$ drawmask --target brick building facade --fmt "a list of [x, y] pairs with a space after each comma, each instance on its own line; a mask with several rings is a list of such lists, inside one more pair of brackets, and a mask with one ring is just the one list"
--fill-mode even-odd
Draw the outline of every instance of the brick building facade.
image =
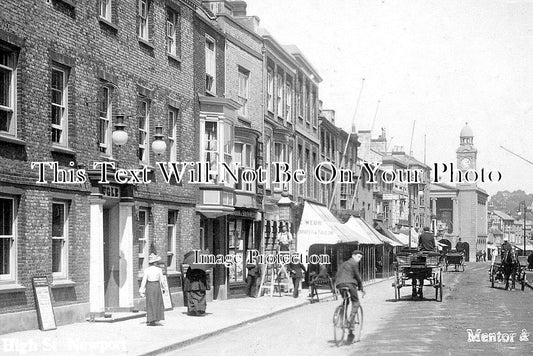
[[[95, 3], [53, 0], [49, 1], [7, 1], [2, 4], [0, 40], [3, 97], [0, 130], [0, 199], [2, 212], [2, 266], [0, 282], [0, 332], [37, 327], [31, 277], [44, 274], [51, 281], [54, 308], [58, 325], [84, 319], [88, 313], [101, 314], [105, 311], [137, 308], [141, 302], [138, 293], [141, 274], [150, 252], [160, 254], [168, 265], [169, 284], [177, 302], [179, 260], [184, 252], [200, 244], [198, 237], [199, 220], [195, 212], [197, 188], [192, 185], [166, 183], [156, 165], [157, 161], [179, 160], [190, 161], [197, 160], [199, 146], [184, 144], [186, 136], [198, 140], [198, 122], [196, 116], [193, 58], [193, 40], [196, 5], [193, 1], [102, 1], [100, 5]], [[45, 183], [38, 183], [38, 168], [31, 168], [32, 162], [57, 162], [60, 169], [85, 170], [87, 179], [77, 184], [52, 183], [52, 170], [46, 166]], [[118, 183], [113, 174], [119, 169], [144, 169], [151, 184]], [[121, 145], [113, 144], [113, 128], [118, 122], [123, 117], [128, 140]], [[167, 149], [157, 156], [151, 147], [156, 135], [156, 126], [160, 126]], [[108, 162], [111, 166], [105, 184], [94, 162]], [[130, 179], [132, 174], [123, 174], [124, 181]]]

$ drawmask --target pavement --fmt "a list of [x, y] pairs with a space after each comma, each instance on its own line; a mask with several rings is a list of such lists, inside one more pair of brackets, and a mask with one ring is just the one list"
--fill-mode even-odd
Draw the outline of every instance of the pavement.
[[[300, 298], [294, 298], [290, 295], [254, 298], [239, 298], [207, 303], [206, 315], [195, 317], [186, 315], [186, 307], [177, 307], [170, 311], [165, 311], [165, 320], [152, 327], [146, 325], [146, 318], [137, 318], [111, 323], [93, 323], [85, 322], [66, 325], [50, 331], [32, 330], [0, 335], [0, 355], [85, 355], [109, 354], [120, 355], [153, 355], [170, 351], [253, 322], [309, 304], [308, 292], [306, 288], [300, 294]], [[332, 293], [322, 290], [320, 297], [321, 301], [332, 300]]]

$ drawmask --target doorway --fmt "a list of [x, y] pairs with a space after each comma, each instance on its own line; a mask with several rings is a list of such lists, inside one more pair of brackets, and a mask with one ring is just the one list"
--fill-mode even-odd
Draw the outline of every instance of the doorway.
[[119, 252], [118, 215], [119, 209], [118, 204], [109, 204], [105, 203], [103, 210], [103, 230], [104, 282], [105, 304], [106, 311], [119, 307]]

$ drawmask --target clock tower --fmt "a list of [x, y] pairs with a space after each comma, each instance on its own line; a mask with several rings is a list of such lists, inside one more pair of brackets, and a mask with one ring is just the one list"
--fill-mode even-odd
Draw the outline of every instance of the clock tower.
[[467, 122], [460, 133], [460, 145], [456, 151], [457, 157], [457, 169], [464, 172], [470, 169], [476, 170], [477, 149], [473, 146], [473, 133], [472, 129], [468, 126]]

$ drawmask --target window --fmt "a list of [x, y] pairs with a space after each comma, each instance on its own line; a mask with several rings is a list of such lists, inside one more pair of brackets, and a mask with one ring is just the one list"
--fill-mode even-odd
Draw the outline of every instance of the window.
[[249, 72], [239, 68], [238, 77], [238, 100], [241, 105], [241, 107], [238, 112], [238, 114], [244, 117], [248, 117], [248, 97], [249, 93], [248, 88], [249, 76]]
[[291, 83], [287, 81], [286, 84], [285, 93], [286, 97], [285, 101], [286, 103], [285, 110], [286, 114], [285, 115], [287, 122], [291, 122], [292, 120], [292, 85]]
[[299, 116], [303, 118], [304, 114], [304, 100], [303, 83], [300, 77], [300, 79], [298, 82], [298, 91], [297, 89], [298, 95], [297, 101], [298, 105], [298, 112]]
[[139, 143], [138, 154], [139, 162], [148, 164], [149, 160], [149, 153], [148, 148], [149, 142], [148, 138], [149, 128], [149, 105], [148, 101], [144, 100], [140, 102], [139, 114], [138, 117], [139, 122], [139, 126], [138, 143]]
[[279, 117], [283, 117], [283, 75], [281, 74], [277, 74], [277, 78], [276, 82], [277, 86], [277, 95], [276, 99], [277, 107], [277, 114]]
[[[221, 181], [222, 177], [218, 175], [219, 170], [220, 156], [230, 169], [231, 169], [233, 145], [233, 128], [230, 124], [217, 120], [214, 118], [208, 118], [208, 120], [202, 120], [201, 125], [202, 134], [201, 141], [201, 156], [203, 162], [208, 162], [210, 171], [209, 173], [213, 183], [217, 183]], [[229, 186], [233, 186], [235, 182], [231, 178], [229, 173], [224, 170], [224, 185]]]
[[242, 182], [240, 179], [242, 171], [247, 170], [252, 170], [255, 166], [255, 162], [253, 153], [254, 149], [254, 145], [239, 143], [235, 143], [235, 157], [234, 161], [239, 164], [239, 182], [237, 182], [236, 189], [251, 192], [255, 192], [255, 184]]
[[0, 280], [15, 280], [16, 254], [15, 238], [16, 236], [15, 200], [7, 197], [0, 197]]
[[149, 21], [148, 17], [149, 7], [149, 0], [139, 0], [138, 5], [138, 29], [137, 33], [138, 37], [144, 40], [149, 41]]
[[138, 252], [139, 262], [138, 266], [140, 273], [147, 265], [147, 261], [146, 257], [148, 256], [149, 236], [148, 220], [149, 214], [149, 210], [144, 208], [140, 208], [138, 212], [138, 230], [137, 234], [138, 244]]
[[273, 74], [271, 70], [269, 69], [267, 73], [267, 109], [272, 112], [273, 112], [273, 99], [274, 85]]
[[309, 86], [305, 84], [305, 88], [303, 98], [303, 113], [306, 122], [310, 122], [309, 111], [309, 102], [310, 98], [309, 91]]
[[99, 0], [99, 16], [104, 19], [110, 22], [112, 21], [112, 7], [111, 0]]
[[316, 91], [313, 89], [312, 93], [311, 91], [310, 105], [310, 109], [311, 121], [313, 125], [313, 126], [317, 126], [316, 103]]
[[54, 277], [67, 277], [68, 255], [67, 237], [68, 233], [68, 204], [64, 202], [54, 202], [52, 205], [52, 271]]
[[[287, 159], [287, 148], [285, 144], [278, 143], [274, 143], [274, 162], [286, 162], [290, 164]], [[283, 189], [287, 188], [288, 189], [289, 188], [285, 185], [281, 183], [278, 183], [274, 186], [279, 189]]]
[[174, 211], [168, 210], [167, 234], [167, 266], [169, 270], [176, 270], [176, 262], [177, 258], [176, 245], [177, 238], [176, 236], [177, 228], [177, 223], [178, 211]]
[[112, 106], [110, 98], [111, 96], [110, 94], [111, 88], [104, 86], [100, 87], [99, 104], [99, 149], [101, 153], [111, 156], [112, 152]]
[[16, 134], [16, 92], [16, 57], [15, 53], [0, 46], [0, 133], [6, 133], [15, 136]]
[[172, 163], [177, 161], [177, 121], [178, 113], [177, 109], [170, 107], [168, 111], [168, 125], [169, 125], [168, 129], [169, 135], [168, 134], [169, 148], [169, 159]]
[[266, 173], [267, 171], [266, 182], [266, 189], [269, 190], [271, 189], [271, 168], [272, 170], [271, 161], [271, 138], [272, 137], [268, 136], [266, 138], [265, 153]]
[[166, 50], [168, 54], [175, 56], [179, 56], [179, 35], [180, 31], [179, 14], [171, 9], [167, 9], [166, 34]]
[[52, 131], [51, 135], [52, 143], [64, 146], [68, 146], [68, 115], [67, 111], [68, 105], [67, 79], [68, 75], [67, 71], [58, 67], [53, 67], [52, 70], [51, 95], [51, 105], [52, 123], [51, 127]]
[[215, 41], [211, 38], [206, 37], [205, 48], [206, 86], [206, 91], [214, 94], [216, 90], [216, 60], [215, 45]]

